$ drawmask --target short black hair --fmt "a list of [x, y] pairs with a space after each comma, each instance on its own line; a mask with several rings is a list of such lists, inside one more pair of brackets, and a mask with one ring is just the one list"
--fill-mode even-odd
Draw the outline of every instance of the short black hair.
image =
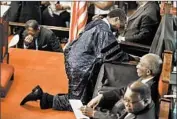
[[150, 99], [151, 97], [151, 91], [150, 87], [146, 84], [145, 84], [138, 80], [138, 81], [133, 82], [130, 86], [129, 84], [129, 89], [131, 89], [131, 91], [136, 93], [140, 94], [141, 98], [144, 99]]
[[110, 18], [119, 17], [120, 21], [120, 22], [122, 25], [125, 24], [126, 20], [126, 15], [124, 10], [119, 8], [115, 9], [109, 12], [107, 16]]
[[34, 30], [38, 30], [39, 26], [38, 22], [35, 20], [28, 20], [26, 23], [25, 28], [29, 28], [30, 27], [34, 29]]

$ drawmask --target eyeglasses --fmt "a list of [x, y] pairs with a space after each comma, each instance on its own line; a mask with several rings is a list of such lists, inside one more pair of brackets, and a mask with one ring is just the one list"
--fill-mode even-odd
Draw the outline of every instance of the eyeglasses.
[[124, 103], [125, 102], [134, 104], [142, 101], [143, 100], [145, 99], [143, 99], [136, 101], [131, 101], [127, 99], [123, 98]]

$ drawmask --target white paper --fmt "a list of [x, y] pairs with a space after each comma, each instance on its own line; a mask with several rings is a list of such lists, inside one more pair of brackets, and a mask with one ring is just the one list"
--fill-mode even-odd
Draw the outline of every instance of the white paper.
[[19, 39], [20, 39], [18, 34], [17, 34], [14, 36], [13, 37], [9, 43], [8, 47], [12, 47], [16, 45], [17, 45], [18, 41], [19, 43]]
[[10, 6], [4, 5], [0, 5], [0, 9], [1, 13], [0, 11], [0, 17], [3, 17], [4, 13], [8, 10]]
[[176, 65], [173, 69], [173, 72], [177, 72], [177, 70]]
[[79, 110], [81, 106], [83, 106], [82, 102], [79, 100], [70, 99], [69, 101], [73, 110], [76, 117], [76, 119], [90, 119], [90, 118], [82, 114], [83, 113]]
[[177, 8], [177, 2], [175, 1], [173, 1], [173, 7]]

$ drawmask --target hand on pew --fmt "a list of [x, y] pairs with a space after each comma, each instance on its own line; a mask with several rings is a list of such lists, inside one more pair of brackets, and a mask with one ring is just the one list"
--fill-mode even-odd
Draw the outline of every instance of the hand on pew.
[[95, 114], [94, 108], [89, 107], [85, 105], [81, 107], [80, 110], [83, 114], [89, 117], [94, 117], [94, 112]]
[[92, 99], [87, 105], [87, 106], [92, 108], [95, 109], [103, 97], [103, 94], [99, 94], [99, 95]]

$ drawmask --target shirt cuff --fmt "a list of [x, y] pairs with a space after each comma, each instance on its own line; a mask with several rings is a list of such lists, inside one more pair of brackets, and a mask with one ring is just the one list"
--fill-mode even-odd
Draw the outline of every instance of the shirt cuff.
[[30, 46], [26, 46], [24, 42], [24, 49], [28, 49], [29, 47]]

